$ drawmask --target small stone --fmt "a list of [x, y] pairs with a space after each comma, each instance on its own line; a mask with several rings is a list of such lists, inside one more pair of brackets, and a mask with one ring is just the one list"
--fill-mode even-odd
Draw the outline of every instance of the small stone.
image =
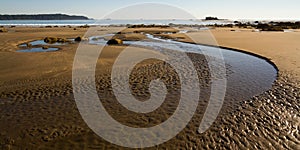
[[45, 49], [43, 50], [50, 48], [47, 46], [43, 46], [42, 49]]
[[42, 140], [46, 142], [50, 141], [50, 140], [49, 136], [44, 136], [43, 135]]

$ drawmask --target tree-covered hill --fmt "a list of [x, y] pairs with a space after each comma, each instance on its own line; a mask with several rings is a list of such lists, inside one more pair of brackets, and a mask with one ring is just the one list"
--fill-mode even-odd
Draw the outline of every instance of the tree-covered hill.
[[67, 15], [65, 14], [41, 14], [29, 15], [22, 14], [18, 15], [0, 15], [0, 20], [89, 20], [89, 18], [84, 16]]

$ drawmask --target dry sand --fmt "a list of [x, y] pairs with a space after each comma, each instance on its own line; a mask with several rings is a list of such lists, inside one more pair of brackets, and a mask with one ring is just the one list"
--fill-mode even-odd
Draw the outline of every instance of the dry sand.
[[[60, 28], [11, 28], [8, 33], [0, 33], [0, 123], [0, 147], [6, 149], [124, 149], [107, 142], [92, 132], [83, 121], [76, 107], [72, 92], [71, 77], [73, 60], [78, 44], [72, 44], [65, 46], [57, 46], [63, 50], [54, 52], [42, 53], [22, 53], [14, 52], [18, 49], [17, 44], [50, 36], [70, 38], [85, 34], [86, 29]], [[217, 120], [209, 130], [203, 134], [197, 134], [197, 128], [209, 95], [201, 95], [204, 102], [199, 104], [198, 112], [184, 131], [168, 142], [150, 149], [192, 149], [218, 149], [222, 148], [241, 149], [299, 149], [300, 141], [300, 125], [299, 106], [300, 94], [299, 75], [300, 65], [298, 59], [300, 46], [298, 41], [300, 32], [288, 33], [259, 33], [247, 31], [239, 32], [232, 32], [228, 29], [211, 30], [220, 45], [240, 49], [259, 54], [272, 60], [278, 67], [280, 71], [279, 76], [272, 89], [250, 99], [246, 99], [241, 103], [237, 104], [238, 107], [219, 116]], [[130, 126], [148, 127], [161, 122], [170, 116], [178, 104], [178, 83], [170, 86], [171, 90], [162, 108], [151, 114], [143, 115], [133, 114], [123, 108], [118, 104], [114, 103], [110, 82], [111, 65], [118, 54], [123, 50], [124, 46], [110, 46], [105, 49], [98, 62], [96, 78], [98, 93], [106, 99], [104, 103], [111, 115], [116, 117], [121, 122]], [[130, 81], [135, 97], [142, 99], [149, 97], [147, 86], [149, 80], [158, 77], [164, 77], [166, 83], [174, 83], [178, 77], [173, 75], [173, 70], [164, 63], [157, 61], [151, 61], [152, 72], [149, 73], [148, 63], [142, 64], [135, 68], [137, 70]], [[205, 86], [201, 87], [203, 91], [209, 91], [210, 87], [206, 84], [209, 73], [204, 71], [206, 66], [197, 65], [197, 63], [202, 64], [203, 59], [201, 55], [190, 55], [195, 61], [195, 65], [200, 66], [198, 74], [204, 80], [200, 80]], [[111, 27], [99, 31], [100, 34], [113, 33], [122, 29]], [[192, 32], [197, 36], [201, 37], [201, 32]], [[150, 79], [144, 80], [145, 75]]]

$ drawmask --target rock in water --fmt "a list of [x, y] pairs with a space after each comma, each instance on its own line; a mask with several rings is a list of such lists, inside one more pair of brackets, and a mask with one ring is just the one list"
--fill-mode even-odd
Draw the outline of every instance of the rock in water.
[[123, 44], [123, 41], [120, 39], [112, 39], [108, 41], [107, 44], [110, 45], [116, 45]]
[[50, 48], [47, 46], [43, 46], [42, 49], [45, 49], [43, 50]]
[[81, 40], [83, 39], [79, 36], [80, 37], [76, 37], [74, 40], [77, 42], [83, 41]]

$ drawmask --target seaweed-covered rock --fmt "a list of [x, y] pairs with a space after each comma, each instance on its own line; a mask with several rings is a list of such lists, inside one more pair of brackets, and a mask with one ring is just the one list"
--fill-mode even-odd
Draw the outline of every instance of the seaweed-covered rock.
[[89, 28], [90, 26], [86, 24], [87, 25], [79, 26], [81, 28]]
[[43, 46], [42, 49], [45, 49], [43, 50], [50, 48], [47, 46]]
[[51, 43], [49, 44], [53, 43], [56, 43], [58, 40], [58, 38], [54, 37], [46, 37], [44, 40], [45, 43]]
[[65, 38], [50, 37], [46, 37], [44, 40], [45, 43], [53, 44], [54, 43], [64, 43], [69, 42], [71, 41]]
[[57, 42], [62, 43], [70, 42], [71, 41], [65, 38], [59, 38], [58, 37]]
[[26, 43], [27, 48], [28, 47], [32, 47], [32, 44], [30, 43]]
[[0, 28], [0, 32], [3, 32], [1, 33], [6, 32], [8, 31], [4, 28], [2, 28], [1, 30]]
[[120, 39], [111, 39], [106, 43], [109, 45], [116, 45], [123, 44], [123, 41]]

